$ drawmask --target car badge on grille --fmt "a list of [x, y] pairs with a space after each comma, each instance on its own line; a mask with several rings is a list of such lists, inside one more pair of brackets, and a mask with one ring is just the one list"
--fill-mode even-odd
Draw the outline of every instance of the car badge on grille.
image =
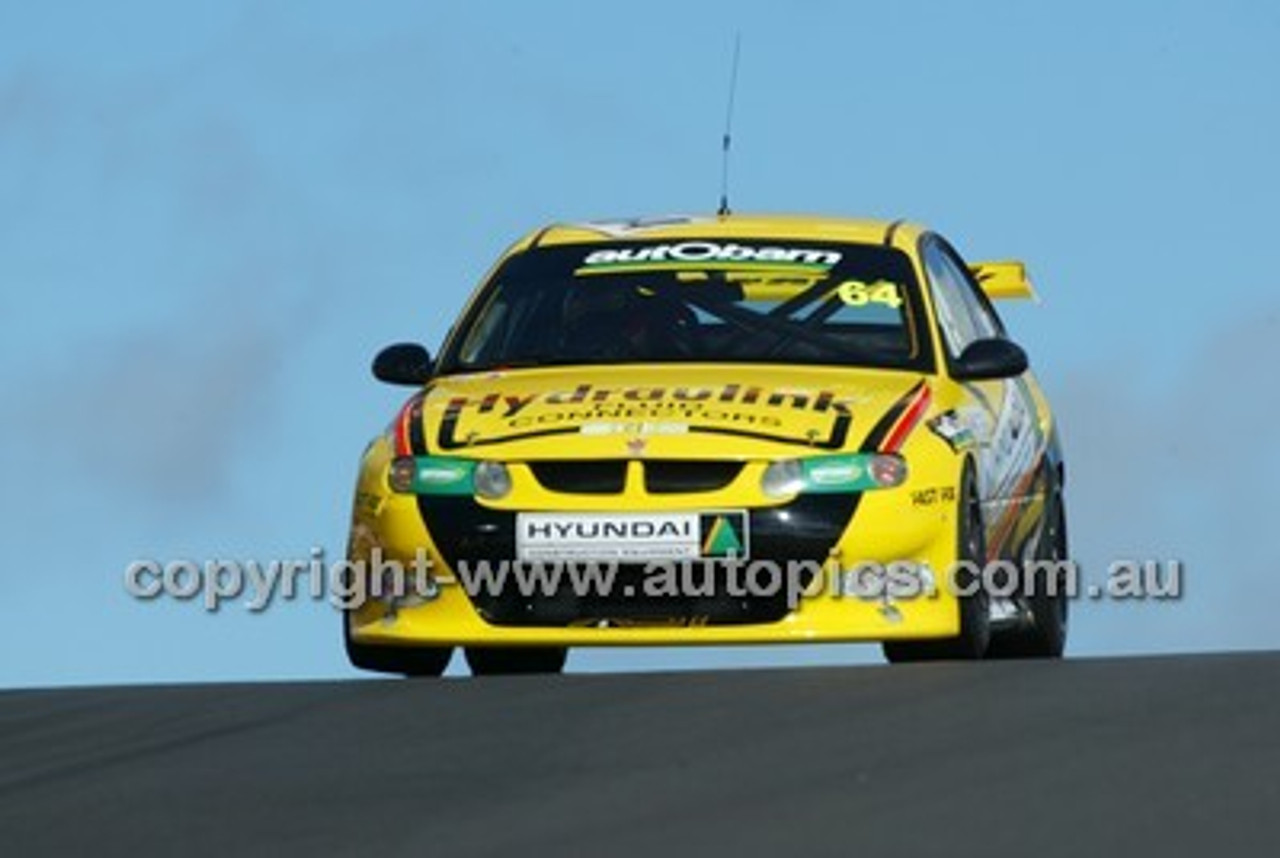
[[633, 456], [640, 456], [644, 454], [647, 444], [645, 439], [637, 437], [628, 440], [626, 443], [627, 451]]

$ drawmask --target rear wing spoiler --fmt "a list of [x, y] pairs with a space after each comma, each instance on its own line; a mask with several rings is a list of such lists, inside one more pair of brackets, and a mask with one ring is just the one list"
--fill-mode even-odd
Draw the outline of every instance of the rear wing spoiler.
[[1026, 299], [1039, 300], [1027, 275], [1025, 264], [1018, 261], [995, 261], [971, 264], [970, 270], [989, 299], [995, 300], [1016, 299]]

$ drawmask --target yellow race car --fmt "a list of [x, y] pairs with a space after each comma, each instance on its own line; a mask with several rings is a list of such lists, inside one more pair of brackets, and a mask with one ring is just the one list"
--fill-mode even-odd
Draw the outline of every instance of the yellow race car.
[[361, 460], [349, 542], [343, 624], [347, 655], [356, 667], [412, 675], [440, 675], [459, 646], [474, 673], [556, 672], [574, 646], [879, 641], [890, 661], [1061, 656], [1066, 639], [1068, 573], [1062, 458], [1049, 407], [1020, 347], [1009, 339], [991, 301], [1033, 294], [1020, 262], [967, 264], [941, 236], [910, 223], [806, 217], [722, 215], [555, 225], [533, 232], [508, 249], [470, 299], [434, 361], [419, 344], [390, 345], [373, 360], [376, 378], [415, 389], [384, 434], [372, 441]]

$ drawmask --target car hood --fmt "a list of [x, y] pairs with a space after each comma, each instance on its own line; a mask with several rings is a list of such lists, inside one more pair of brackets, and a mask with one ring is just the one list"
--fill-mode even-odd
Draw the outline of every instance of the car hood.
[[607, 458], [642, 456], [669, 458], [747, 458], [859, 449], [879, 424], [881, 433], [923, 378], [914, 372], [825, 367], [684, 364], [539, 368], [448, 376], [435, 379], [424, 392], [420, 409], [424, 447], [429, 453], [506, 459]]

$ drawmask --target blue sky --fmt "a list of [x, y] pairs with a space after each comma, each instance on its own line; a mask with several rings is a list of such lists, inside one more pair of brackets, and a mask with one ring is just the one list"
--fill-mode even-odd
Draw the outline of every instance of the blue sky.
[[[303, 558], [314, 544], [341, 551], [357, 455], [404, 395], [371, 381], [367, 360], [382, 343], [410, 338], [436, 347], [465, 296], [505, 244], [545, 220], [713, 209], [732, 33], [744, 36], [732, 177], [736, 209], [911, 217], [944, 231], [971, 258], [1018, 256], [1028, 260], [1044, 301], [1007, 314], [1059, 410], [1071, 469], [1072, 530], [1078, 554], [1094, 576], [1112, 559], [1142, 555], [1186, 561], [1187, 596], [1175, 605], [1078, 605], [1070, 650], [1075, 656], [1277, 646], [1280, 552], [1272, 540], [1280, 474], [1271, 428], [1280, 416], [1272, 367], [1280, 364], [1280, 302], [1270, 264], [1280, 184], [1280, 7], [1267, 2], [1001, 3], [649, 3], [639, 6], [491, 3], [444, 10], [425, 3], [48, 3], [0, 7], [0, 525], [0, 686], [347, 676], [333, 611], [320, 602], [281, 603], [263, 614], [131, 601], [121, 587], [123, 567], [134, 558]], [[874, 647], [577, 653], [570, 668], [584, 670], [870, 661]]]

